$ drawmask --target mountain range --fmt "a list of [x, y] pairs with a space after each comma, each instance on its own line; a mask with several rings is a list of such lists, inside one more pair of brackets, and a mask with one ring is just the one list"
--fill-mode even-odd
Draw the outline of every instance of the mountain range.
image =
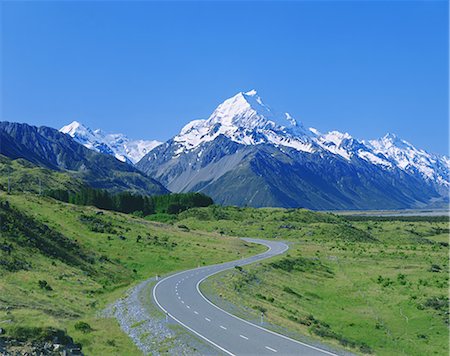
[[181, 129], [180, 133], [163, 143], [153, 140], [131, 140], [123, 134], [107, 134], [100, 130], [93, 130], [75, 121], [59, 130], [5, 122], [0, 123], [0, 153], [10, 158], [23, 158], [47, 168], [67, 171], [94, 187], [105, 188], [113, 191], [130, 190], [148, 194], [196, 191], [210, 195], [217, 204], [262, 207], [301, 207], [313, 209], [391, 209], [439, 207], [448, 205], [450, 161], [448, 157], [429, 153], [392, 134], [373, 140], [359, 140], [346, 133], [335, 131], [323, 133], [313, 128], [307, 128], [288, 113], [278, 113], [265, 104], [255, 90], [239, 93], [220, 104], [207, 119], [191, 121]]
[[447, 203], [450, 160], [446, 157], [428, 153], [390, 133], [380, 139], [367, 141], [357, 139], [346, 133], [334, 131], [323, 134], [313, 128], [306, 128], [288, 113], [277, 113], [264, 103], [256, 91], [245, 92], [241, 92], [226, 100], [215, 109], [208, 119], [190, 121], [176, 136], [147, 153], [136, 165], [142, 171], [157, 179], [173, 192], [199, 191], [211, 196], [217, 203], [244, 206], [256, 206], [304, 207], [315, 209], [395, 209], [421, 207]]
[[127, 190], [149, 195], [169, 193], [167, 189], [158, 182], [140, 171], [131, 165], [120, 161], [109, 155], [96, 152], [81, 145], [68, 135], [62, 133], [55, 129], [47, 127], [37, 127], [26, 124], [5, 122], [0, 122], [0, 154], [12, 159], [24, 159], [38, 166], [53, 170], [67, 173], [94, 188], [107, 189], [112, 192], [118, 192]]
[[134, 164], [138, 162], [143, 156], [162, 143], [162, 142], [154, 140], [130, 140], [126, 135], [120, 134], [107, 134], [99, 129], [93, 130], [74, 120], [73, 122], [61, 128], [59, 131], [72, 137], [79, 143], [90, 149], [94, 150], [101, 153], [112, 155], [120, 161]]

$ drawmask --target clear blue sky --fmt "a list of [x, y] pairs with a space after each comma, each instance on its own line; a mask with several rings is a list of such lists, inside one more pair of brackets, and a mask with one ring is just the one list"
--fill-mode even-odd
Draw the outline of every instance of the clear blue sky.
[[166, 140], [178, 132], [183, 125], [193, 119], [207, 117], [220, 102], [238, 92], [256, 88], [267, 104], [280, 111], [287, 111], [306, 125], [325, 131], [335, 129], [348, 132], [358, 138], [375, 138], [392, 131], [425, 150], [445, 154], [448, 148], [448, 6], [446, 1], [298, 2], [152, 2], [148, 1], [126, 2], [113, 1], [75, 2], [2, 2], [2, 61], [2, 119], [58, 127], [77, 119], [91, 127], [113, 132], [122, 132], [133, 138]]

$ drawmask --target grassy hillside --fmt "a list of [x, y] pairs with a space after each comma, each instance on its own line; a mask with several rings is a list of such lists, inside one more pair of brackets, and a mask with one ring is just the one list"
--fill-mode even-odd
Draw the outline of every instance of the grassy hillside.
[[9, 177], [11, 190], [17, 192], [29, 192], [38, 193], [40, 188], [39, 184], [41, 184], [42, 191], [52, 189], [71, 190], [76, 191], [84, 185], [82, 181], [72, 177], [69, 174], [40, 167], [23, 159], [17, 159], [13, 160], [0, 154], [0, 189], [6, 191], [8, 186], [8, 175]]
[[[300, 338], [306, 338], [346, 348], [359, 354], [368, 353], [383, 355], [448, 355], [448, 222], [446, 218], [392, 218], [388, 219], [362, 218], [352, 221], [330, 214], [300, 210], [233, 208], [210, 207], [190, 210], [179, 215], [180, 222], [190, 228], [238, 236], [274, 238], [292, 241], [287, 255], [254, 265], [219, 274], [202, 284], [202, 289], [216, 302], [229, 309], [230, 304], [241, 307], [232, 311], [258, 321], [260, 312], [264, 310], [266, 322], [285, 327], [283, 332], [292, 332]], [[214, 298], [219, 292], [223, 298]]]
[[8, 195], [0, 192], [0, 218], [1, 222], [0, 247], [0, 328], [6, 329], [6, 337], [32, 338], [48, 332], [47, 327], [64, 330], [78, 342], [82, 343], [84, 352], [91, 355], [115, 354], [120, 355], [140, 354], [129, 338], [122, 333], [114, 320], [101, 319], [96, 316], [108, 303], [120, 297], [127, 288], [140, 281], [155, 275], [239, 258], [263, 251], [262, 246], [251, 246], [238, 239], [211, 233], [192, 233], [185, 227], [171, 226], [148, 221], [120, 213], [101, 211], [95, 208], [76, 206], [31, 194], [18, 194]]

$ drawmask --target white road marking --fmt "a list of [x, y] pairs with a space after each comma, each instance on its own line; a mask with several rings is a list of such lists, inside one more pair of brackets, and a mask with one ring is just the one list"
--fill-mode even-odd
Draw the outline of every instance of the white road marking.
[[193, 312], [198, 315], [199, 313], [196, 311]]
[[221, 325], [220, 324], [220, 328], [225, 329], [223, 330], [227, 330], [227, 328]]
[[188, 305], [185, 306], [189, 309], [190, 309], [190, 306]]
[[182, 297], [178, 296], [178, 299], [181, 300], [181, 298]]
[[240, 334], [239, 336], [244, 339], [248, 340], [248, 337], [245, 336]]
[[209, 318], [205, 317], [205, 320], [209, 322], [211, 321]]
[[265, 346], [265, 348], [271, 351], [276, 352], [278, 351], [268, 346]]
[[181, 303], [184, 304], [184, 302], [185, 301], [181, 300]]
[[[199, 284], [208, 277], [216, 273], [220, 271], [220, 265], [215, 268], [207, 269], [214, 272], [206, 276], [197, 282], [196, 288], [200, 296], [207, 302], [222, 312], [229, 315], [234, 318], [250, 325], [277, 336], [291, 341], [296, 343], [316, 350], [328, 355], [334, 356], [338, 356], [338, 355], [298, 341], [290, 338], [284, 335], [276, 333], [240, 318], [233, 315], [221, 309], [213, 304], [208, 300], [204, 296], [199, 289]], [[199, 337], [213, 345], [228, 355], [235, 356], [233, 353], [217, 344], [203, 335], [182, 322], [174, 316], [169, 313], [160, 303], [157, 297], [157, 289], [159, 285], [168, 279], [175, 276], [171, 276], [163, 279], [158, 282], [153, 289], [152, 295], [154, 300], [160, 309], [167, 313], [173, 319], [190, 331], [195, 334]], [[270, 256], [278, 254], [284, 252], [289, 248], [286, 245], [284, 249], [270, 254], [268, 253], [260, 255], [260, 257], [265, 256]], [[262, 242], [258, 242], [267, 246], [269, 251], [273, 248]], [[276, 352], [278, 351], [272, 348], [272, 352]], [[179, 275], [185, 272], [180, 272], [175, 275]], [[230, 268], [227, 264], [226, 269]], [[204, 320], [212, 321], [206, 318]], [[255, 258], [251, 260], [259, 260]]]

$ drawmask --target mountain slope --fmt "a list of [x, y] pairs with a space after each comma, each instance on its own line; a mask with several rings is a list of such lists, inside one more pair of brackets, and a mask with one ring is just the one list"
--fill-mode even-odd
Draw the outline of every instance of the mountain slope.
[[111, 156], [88, 149], [76, 142], [69, 136], [49, 127], [37, 127], [24, 124], [4, 122], [0, 122], [0, 153], [12, 159], [23, 158], [35, 164], [49, 169], [69, 172], [73, 177], [81, 179], [94, 188], [100, 188], [107, 189], [113, 192], [118, 191], [129, 190], [147, 194], [163, 194], [169, 192], [160, 183], [150, 178], [130, 165], [119, 161]]
[[64, 172], [43, 168], [28, 161], [21, 158], [13, 160], [0, 154], [0, 190], [7, 191], [8, 187], [8, 179], [11, 191], [16, 192], [18, 191], [23, 192], [41, 193], [47, 190], [66, 190], [77, 191], [85, 185], [80, 179], [76, 179], [69, 174]]
[[106, 134], [99, 129], [93, 130], [74, 120], [72, 123], [61, 128], [59, 131], [66, 134], [70, 135], [74, 140], [88, 148], [98, 152], [111, 155], [123, 162], [131, 163], [133, 164], [138, 162], [143, 156], [162, 143], [162, 142], [154, 140], [131, 140], [126, 136], [122, 134]]
[[[303, 207], [315, 209], [360, 209], [405, 208], [426, 206], [431, 201], [444, 201], [443, 193], [449, 186], [449, 167], [447, 158], [430, 155], [428, 161], [412, 157], [409, 166], [402, 166], [387, 149], [375, 148], [376, 142], [367, 143], [357, 140], [348, 134], [335, 131], [323, 134], [314, 129], [307, 129], [288, 114], [277, 114], [264, 104], [255, 91], [240, 93], [220, 104], [207, 120], [195, 120], [186, 125], [177, 136], [154, 149], [137, 164], [138, 168], [157, 178], [172, 191], [200, 191], [211, 196], [216, 202], [225, 204], [259, 206]], [[413, 149], [415, 154], [427, 155], [424, 151]]]

